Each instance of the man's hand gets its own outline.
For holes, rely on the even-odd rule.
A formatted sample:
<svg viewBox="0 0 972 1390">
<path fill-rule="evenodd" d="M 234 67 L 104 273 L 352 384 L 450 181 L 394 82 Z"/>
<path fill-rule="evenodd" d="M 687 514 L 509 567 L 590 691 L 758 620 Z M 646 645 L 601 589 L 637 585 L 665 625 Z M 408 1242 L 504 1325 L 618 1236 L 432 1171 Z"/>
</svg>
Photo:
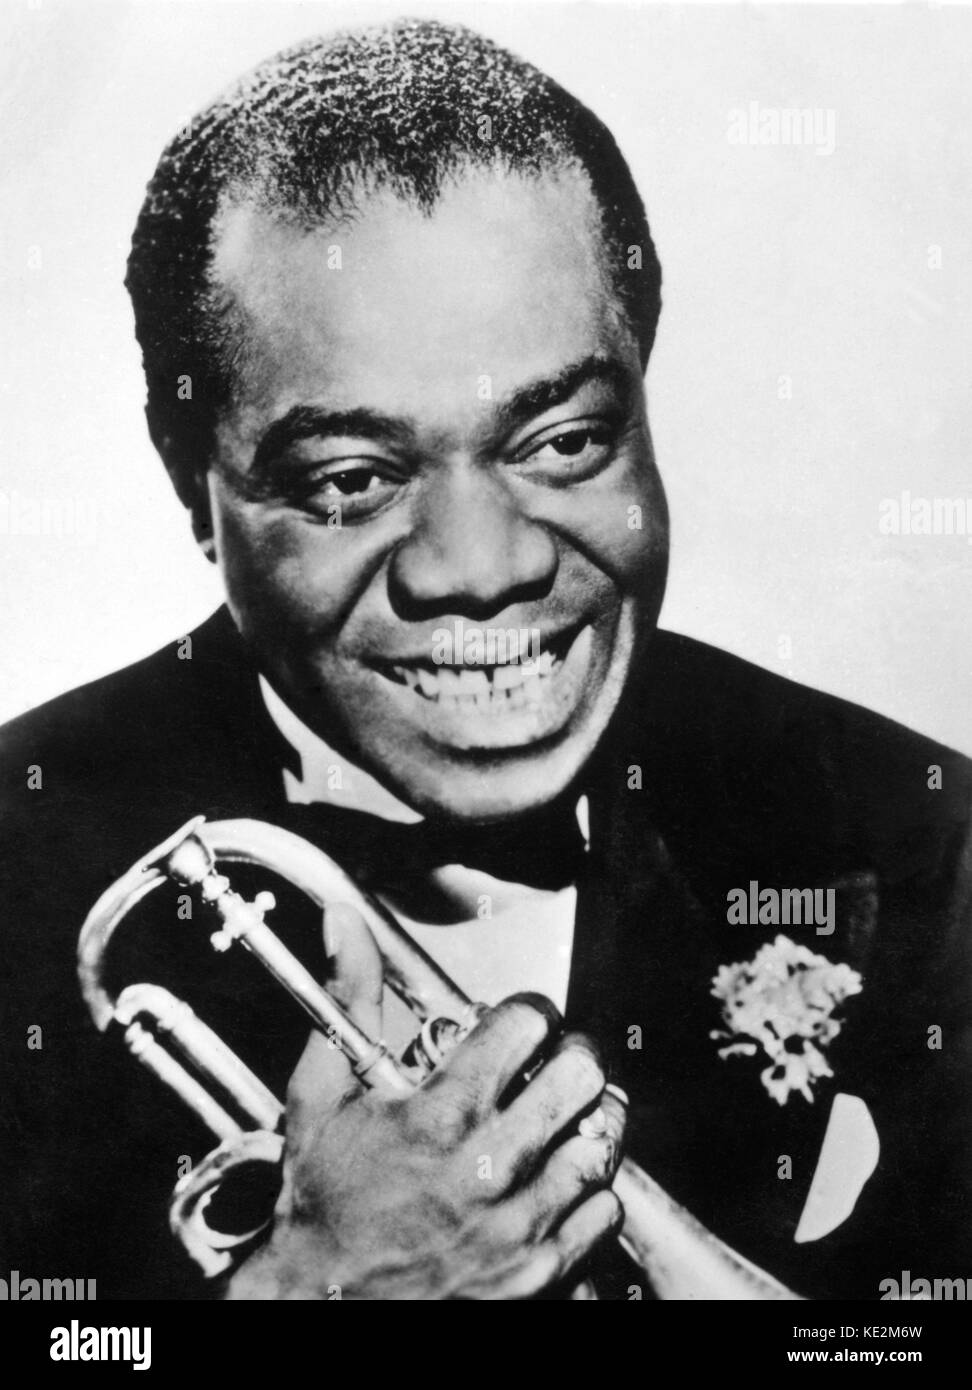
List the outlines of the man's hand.
<svg viewBox="0 0 972 1390">
<path fill-rule="evenodd" d="M 288 1097 L 284 1179 L 271 1238 L 232 1277 L 226 1296 L 247 1299 L 324 1299 L 336 1285 L 343 1299 L 524 1299 L 563 1281 L 603 1237 L 617 1229 L 623 1213 L 609 1186 L 619 1163 L 625 1111 L 618 1098 L 604 1091 L 605 1079 L 592 1043 L 578 1034 L 558 1038 L 559 1016 L 548 1000 L 527 995 L 511 997 L 491 1011 L 412 1097 L 391 1099 L 359 1087 L 342 1056 L 315 1034 L 292 1079 Z M 343 968 L 336 992 L 361 1026 L 376 1034 L 381 967 L 366 927 L 343 910 L 329 913 L 326 935 Z M 589 1138 L 577 1134 L 579 1120 L 597 1107 L 604 1132 Z M 505 1094 L 541 1059 L 543 1064 L 508 1105 Z"/>
</svg>

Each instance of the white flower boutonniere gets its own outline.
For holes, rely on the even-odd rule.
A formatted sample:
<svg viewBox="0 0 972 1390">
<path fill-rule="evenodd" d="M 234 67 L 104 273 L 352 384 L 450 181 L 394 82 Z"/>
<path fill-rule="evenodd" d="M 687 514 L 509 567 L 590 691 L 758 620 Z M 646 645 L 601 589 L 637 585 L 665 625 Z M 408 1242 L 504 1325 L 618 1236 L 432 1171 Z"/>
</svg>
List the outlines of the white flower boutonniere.
<svg viewBox="0 0 972 1390">
<path fill-rule="evenodd" d="M 783 1106 L 792 1091 L 799 1091 L 810 1103 L 814 1099 L 811 1086 L 820 1077 L 833 1075 L 821 1051 L 839 1034 L 841 1025 L 832 1014 L 846 998 L 862 990 L 861 975 L 845 964 L 836 964 L 779 934 L 774 943 L 763 945 L 751 962 L 722 966 L 713 981 L 712 995 L 721 1001 L 724 1029 L 710 1033 L 713 1040 L 725 1040 L 727 1045 L 719 1049 L 719 1056 L 756 1055 L 760 1046 L 771 1061 L 760 1076 L 770 1096 Z"/>
</svg>

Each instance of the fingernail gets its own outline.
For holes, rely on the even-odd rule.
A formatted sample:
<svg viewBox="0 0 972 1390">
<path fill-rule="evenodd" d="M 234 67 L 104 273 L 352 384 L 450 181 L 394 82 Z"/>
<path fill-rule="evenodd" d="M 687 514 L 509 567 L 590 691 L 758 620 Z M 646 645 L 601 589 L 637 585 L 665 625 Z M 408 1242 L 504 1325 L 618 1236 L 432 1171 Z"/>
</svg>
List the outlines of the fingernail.
<svg viewBox="0 0 972 1390">
<path fill-rule="evenodd" d="M 629 1105 L 629 1098 L 626 1092 L 620 1087 L 613 1083 L 607 1083 L 604 1088 L 606 1092 L 611 1094 L 625 1106 Z"/>
<path fill-rule="evenodd" d="M 581 1137 L 592 1138 L 601 1138 L 607 1131 L 607 1118 L 602 1108 L 598 1107 L 591 1115 L 581 1120 L 578 1127 L 578 1132 Z"/>
</svg>

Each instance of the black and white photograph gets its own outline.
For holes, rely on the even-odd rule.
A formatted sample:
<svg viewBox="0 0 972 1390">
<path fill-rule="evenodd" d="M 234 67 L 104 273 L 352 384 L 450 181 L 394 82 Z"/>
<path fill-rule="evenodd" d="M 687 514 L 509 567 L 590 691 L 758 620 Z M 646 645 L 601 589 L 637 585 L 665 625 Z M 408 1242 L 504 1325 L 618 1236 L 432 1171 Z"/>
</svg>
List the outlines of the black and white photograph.
<svg viewBox="0 0 972 1390">
<path fill-rule="evenodd" d="M 489 1301 L 762 1302 L 793 1305 L 778 1361 L 921 1362 L 918 1325 L 886 1343 L 854 1332 L 895 1305 L 972 1299 L 972 231 L 971 8 L 920 4 L 340 3 L 336 0 L 2 0 L 0 7 L 0 388 L 0 1301 L 49 1303 L 50 1361 L 151 1361 L 152 1302 Z"/>
</svg>

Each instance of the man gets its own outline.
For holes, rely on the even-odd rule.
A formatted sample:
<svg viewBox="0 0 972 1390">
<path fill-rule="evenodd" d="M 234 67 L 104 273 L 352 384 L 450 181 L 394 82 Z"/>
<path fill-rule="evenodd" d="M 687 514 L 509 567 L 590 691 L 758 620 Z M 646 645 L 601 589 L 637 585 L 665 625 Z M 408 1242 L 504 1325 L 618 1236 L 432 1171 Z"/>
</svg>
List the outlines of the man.
<svg viewBox="0 0 972 1390">
<path fill-rule="evenodd" d="M 599 120 L 540 73 L 463 29 L 411 22 L 300 46 L 264 65 L 180 132 L 161 159 L 136 228 L 128 279 L 147 373 L 149 428 L 203 548 L 224 575 L 228 609 L 156 657 L 18 719 L 4 731 L 3 899 L 7 908 L 7 1220 L 12 1266 L 74 1267 L 107 1295 L 285 1298 L 521 1298 L 567 1291 L 592 1271 L 601 1297 L 650 1297 L 653 1289 L 611 1250 L 621 1211 L 609 1189 L 623 1147 L 715 1234 L 806 1297 L 873 1297 L 898 1269 L 970 1274 L 968 1032 L 969 768 L 959 757 L 885 721 L 655 628 L 667 569 L 667 520 L 641 382 L 658 322 L 661 276 L 641 202 L 613 140 Z M 90 1023 L 78 998 L 72 950 L 82 913 L 116 875 L 195 813 L 282 823 L 325 848 L 391 905 L 468 992 L 495 1007 L 413 1099 L 392 1103 L 355 1085 L 340 1057 L 289 1015 L 249 959 L 204 957 L 173 896 L 147 912 L 118 945 L 116 978 L 167 982 L 289 1097 L 283 1181 L 271 1231 L 218 1286 L 198 1284 L 163 1230 L 166 1192 L 212 1140 Z M 355 1018 L 395 1040 L 366 932 L 338 903 L 319 921 L 284 894 L 272 923 L 311 970 L 328 973 Z"/>
</svg>

